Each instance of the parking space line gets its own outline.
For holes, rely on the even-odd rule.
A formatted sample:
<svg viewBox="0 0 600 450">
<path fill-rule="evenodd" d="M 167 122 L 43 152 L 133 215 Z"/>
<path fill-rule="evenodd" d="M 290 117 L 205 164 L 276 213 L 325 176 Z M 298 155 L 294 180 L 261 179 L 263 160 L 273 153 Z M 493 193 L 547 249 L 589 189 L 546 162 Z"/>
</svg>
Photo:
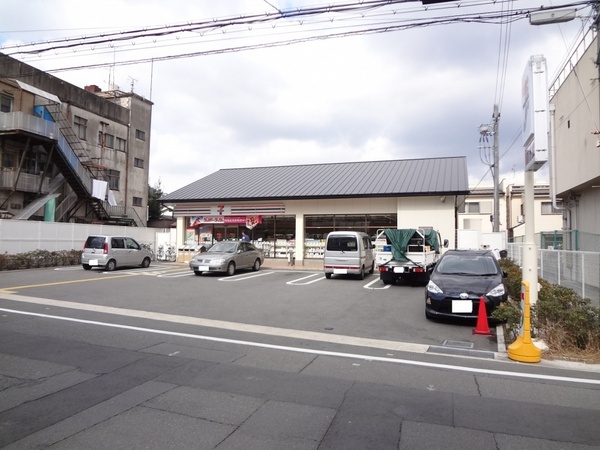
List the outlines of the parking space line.
<svg viewBox="0 0 600 450">
<path fill-rule="evenodd" d="M 194 276 L 195 274 L 189 270 L 183 271 L 177 270 L 179 271 L 177 271 L 173 273 L 159 273 L 156 278 L 175 278 L 187 276 Z"/>
<path fill-rule="evenodd" d="M 286 284 L 291 285 L 307 285 L 325 279 L 325 277 L 323 276 L 319 278 L 306 282 L 300 282 L 302 281 L 316 276 L 323 275 L 320 273 L 314 273 L 307 276 L 294 280 L 286 282 Z"/>
<path fill-rule="evenodd" d="M 237 275 L 224 277 L 217 279 L 220 281 L 241 281 L 257 277 L 268 275 L 275 273 L 276 272 L 270 271 L 272 272 L 263 272 L 252 274 L 245 274 L 245 273 Z"/>
<path fill-rule="evenodd" d="M 383 287 L 370 287 L 375 283 L 380 281 L 380 279 L 378 278 L 374 280 L 363 286 L 366 289 L 370 289 L 377 290 L 386 289 L 390 288 L 391 285 L 390 284 L 386 285 L 383 285 Z"/>
</svg>

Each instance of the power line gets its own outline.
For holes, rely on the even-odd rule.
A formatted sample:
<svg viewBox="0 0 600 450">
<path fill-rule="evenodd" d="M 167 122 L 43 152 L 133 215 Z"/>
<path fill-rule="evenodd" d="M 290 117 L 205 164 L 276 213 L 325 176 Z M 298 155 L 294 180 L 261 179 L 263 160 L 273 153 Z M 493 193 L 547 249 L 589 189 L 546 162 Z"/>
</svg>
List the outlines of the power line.
<svg viewBox="0 0 600 450">
<path fill-rule="evenodd" d="M 531 10 L 505 11 L 497 12 L 464 14 L 458 15 L 416 19 L 404 19 L 400 18 L 374 27 L 356 29 L 335 33 L 315 34 L 305 37 L 293 39 L 268 42 L 192 52 L 117 61 L 113 60 L 99 63 L 51 69 L 45 71 L 50 72 L 61 72 L 66 71 L 139 64 L 151 62 L 237 52 L 284 46 L 313 41 L 361 35 L 384 33 L 405 30 L 413 28 L 460 23 L 483 23 L 502 24 L 509 23 L 526 18 L 538 8 Z M 156 31 L 143 37 L 163 35 L 164 36 L 183 31 L 165 30 L 161 26 L 161 32 Z M 92 45 L 88 41 L 84 42 L 71 40 L 66 44 L 67 48 Z M 117 46 L 110 46 L 111 56 L 117 52 Z M 57 46 L 53 45 L 42 51 L 57 50 Z M 9 55 L 29 53 L 31 51 L 18 51 Z M 150 47 L 154 49 L 162 47 L 156 44 Z M 93 46 L 87 51 L 96 53 Z M 346 3 L 346 11 L 351 11 L 350 7 Z M 391 3 L 382 1 L 369 3 Z M 387 14 L 396 15 L 395 11 Z M 218 28 L 224 24 L 216 24 Z M 105 42 L 113 42 L 112 38 Z M 80 51 L 77 56 L 83 56 Z M 207 22 L 202 25 L 208 27 Z M 361 9 L 365 6 L 361 3 Z M 54 55 L 51 59 L 57 59 Z M 201 26 L 197 24 L 193 27 Z M 125 51 L 121 47 L 120 51 Z M 223 40 L 226 38 L 216 39 Z"/>
<path fill-rule="evenodd" d="M 198 21 L 185 23 L 138 28 L 130 30 L 103 33 L 90 36 L 70 37 L 18 45 L 5 46 L 1 49 L 11 56 L 22 55 L 39 55 L 43 53 L 76 48 L 84 46 L 95 47 L 105 44 L 115 45 L 119 42 L 133 41 L 145 38 L 160 38 L 188 33 L 204 34 L 220 30 L 224 33 L 226 29 L 245 26 L 250 32 L 253 26 L 281 22 L 288 24 L 293 23 L 297 26 L 309 25 L 338 22 L 342 20 L 355 19 L 362 21 L 368 17 L 373 17 L 374 13 L 392 16 L 398 16 L 416 11 L 418 9 L 404 10 L 400 11 L 395 9 L 383 11 L 384 6 L 393 6 L 399 4 L 406 4 L 406 1 L 378 0 L 373 0 L 308 8 L 300 8 L 296 10 L 280 11 L 276 13 L 268 13 Z M 459 16 L 463 21 L 489 23 L 502 23 L 503 17 L 512 22 L 511 14 L 503 11 L 499 15 L 495 13 L 483 13 L 463 14 L 454 17 L 454 21 L 460 21 Z M 461 9 L 493 5 L 497 2 L 484 1 L 461 4 Z M 517 16 L 527 16 L 532 10 L 517 11 Z M 425 19 L 407 19 L 418 23 L 425 22 Z M 503 6 L 506 1 L 512 4 L 512 0 L 506 0 L 498 3 Z M 359 16 L 348 16 L 349 13 L 359 13 Z M 438 23 L 444 23 L 442 18 L 437 18 Z M 582 2 L 575 5 L 588 5 L 588 3 Z M 434 10 L 437 11 L 449 7 L 445 6 Z M 427 13 L 433 9 L 426 8 Z M 543 8 L 546 10 L 554 8 Z"/>
</svg>

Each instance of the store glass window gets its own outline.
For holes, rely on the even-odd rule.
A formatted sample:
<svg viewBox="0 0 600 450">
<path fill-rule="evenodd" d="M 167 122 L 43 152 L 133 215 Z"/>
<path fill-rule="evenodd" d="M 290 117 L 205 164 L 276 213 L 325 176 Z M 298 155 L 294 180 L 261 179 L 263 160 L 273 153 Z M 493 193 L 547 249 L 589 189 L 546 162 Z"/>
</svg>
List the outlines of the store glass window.
<svg viewBox="0 0 600 450">
<path fill-rule="evenodd" d="M 331 215 L 305 216 L 305 223 L 306 237 L 313 239 L 324 239 L 329 232 L 346 230 L 363 232 L 375 237 L 380 229 L 393 228 L 397 228 L 397 219 L 395 215 L 389 214 L 385 215 Z"/>
</svg>

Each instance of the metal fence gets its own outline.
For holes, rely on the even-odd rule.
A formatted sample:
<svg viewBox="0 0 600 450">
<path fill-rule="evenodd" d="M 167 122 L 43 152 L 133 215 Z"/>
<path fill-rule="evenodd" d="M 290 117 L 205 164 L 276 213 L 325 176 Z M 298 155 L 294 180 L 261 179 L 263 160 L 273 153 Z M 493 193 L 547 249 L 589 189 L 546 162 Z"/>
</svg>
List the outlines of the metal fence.
<svg viewBox="0 0 600 450">
<path fill-rule="evenodd" d="M 591 252 L 600 252 L 600 234 L 584 232 L 577 230 L 557 230 L 537 233 L 534 235 L 534 242 L 540 249 L 559 250 L 588 251 Z M 509 242 L 516 243 L 523 243 L 525 238 L 522 236 L 509 239 Z"/>
<path fill-rule="evenodd" d="M 538 248 L 537 260 L 538 264 L 538 276 L 550 283 L 570 288 L 583 298 L 588 298 L 594 307 L 600 307 L 600 252 L 588 251 L 553 250 Z M 519 243 L 508 243 L 507 256 L 521 267 L 523 259 L 523 245 Z"/>
</svg>

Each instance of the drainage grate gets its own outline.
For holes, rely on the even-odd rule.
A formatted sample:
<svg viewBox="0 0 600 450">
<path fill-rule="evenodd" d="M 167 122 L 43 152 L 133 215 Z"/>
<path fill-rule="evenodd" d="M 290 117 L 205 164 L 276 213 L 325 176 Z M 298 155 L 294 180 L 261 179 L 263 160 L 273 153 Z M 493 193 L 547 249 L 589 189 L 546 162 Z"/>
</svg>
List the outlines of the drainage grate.
<svg viewBox="0 0 600 450">
<path fill-rule="evenodd" d="M 446 347 L 458 348 L 465 349 L 473 349 L 474 345 L 474 343 L 466 341 L 446 340 L 444 340 L 442 345 Z"/>
<path fill-rule="evenodd" d="M 474 357 L 491 359 L 495 359 L 495 352 L 474 350 L 461 348 L 457 348 L 438 346 L 430 346 L 427 351 L 429 353 L 434 353 L 451 355 L 466 356 Z"/>
</svg>

